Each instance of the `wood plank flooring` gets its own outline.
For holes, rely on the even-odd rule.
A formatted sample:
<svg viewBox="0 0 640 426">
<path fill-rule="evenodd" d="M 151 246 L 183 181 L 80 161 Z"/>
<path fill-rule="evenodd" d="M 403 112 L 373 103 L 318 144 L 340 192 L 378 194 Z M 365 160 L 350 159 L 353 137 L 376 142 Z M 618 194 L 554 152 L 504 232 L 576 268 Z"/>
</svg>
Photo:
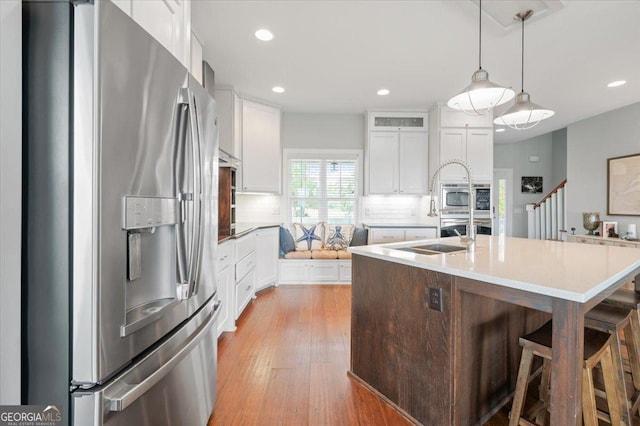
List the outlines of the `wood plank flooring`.
<svg viewBox="0 0 640 426">
<path fill-rule="evenodd" d="M 407 425 L 411 423 L 349 376 L 351 289 L 350 285 L 322 286 L 300 286 L 282 286 L 261 292 L 256 300 L 252 301 L 238 322 L 236 333 L 224 333 L 219 340 L 217 401 L 208 426 L 225 425 L 260 426 L 283 425 Z M 506 414 L 502 411 L 486 425 L 497 426 L 507 425 Z"/>
</svg>

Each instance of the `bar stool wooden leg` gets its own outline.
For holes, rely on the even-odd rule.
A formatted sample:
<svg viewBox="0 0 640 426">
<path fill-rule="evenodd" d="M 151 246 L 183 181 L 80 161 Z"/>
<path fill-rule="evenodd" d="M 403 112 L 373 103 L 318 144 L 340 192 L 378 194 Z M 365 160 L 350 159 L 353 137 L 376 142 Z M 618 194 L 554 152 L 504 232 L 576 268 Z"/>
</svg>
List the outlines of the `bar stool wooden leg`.
<svg viewBox="0 0 640 426">
<path fill-rule="evenodd" d="M 629 409 L 629 399 L 627 396 L 624 373 L 624 365 L 621 352 L 622 342 L 619 333 L 614 330 L 611 335 L 615 339 L 612 343 L 611 354 L 613 368 L 613 372 L 616 382 L 617 393 L 621 398 L 617 398 L 619 407 L 617 411 L 620 413 L 624 413 L 625 424 L 631 425 Z M 603 366 L 603 375 L 604 373 L 604 364 Z"/>
<path fill-rule="evenodd" d="M 595 389 L 592 384 L 593 380 L 592 369 L 584 369 L 583 372 L 583 394 L 582 392 L 583 416 L 584 426 L 598 426 L 598 418 L 597 413 Z"/>
<path fill-rule="evenodd" d="M 516 388 L 514 396 L 514 400 L 510 414 L 509 426 L 518 426 L 519 422 L 524 406 L 524 402 L 526 398 L 528 383 L 528 379 L 530 374 L 533 358 L 533 350 L 524 347 L 523 350 L 518 374 Z"/>
<path fill-rule="evenodd" d="M 611 346 L 615 347 L 615 343 L 605 349 L 605 352 L 600 360 L 600 362 L 603 374 L 605 388 L 607 391 L 607 399 L 609 410 L 610 423 L 613 425 L 618 425 L 622 423 L 621 411 L 616 401 L 623 400 L 623 398 L 617 395 L 616 376 L 615 366 L 613 364 L 613 354 L 611 348 Z M 592 372 L 594 365 L 592 365 L 586 370 Z M 593 388 L 593 384 L 591 381 L 591 388 Z M 624 409 L 626 411 L 626 405 Z"/>
<path fill-rule="evenodd" d="M 634 310 L 631 317 L 631 321 L 628 328 L 624 330 L 625 338 L 625 343 L 627 344 L 627 348 L 632 376 L 635 390 L 640 390 L 640 319 L 638 310 Z M 632 338 L 627 337 L 632 335 Z"/>
<path fill-rule="evenodd" d="M 550 404 L 550 390 L 551 368 L 551 360 L 545 358 L 543 361 L 543 367 L 540 386 L 539 389 L 539 398 L 543 403 L 545 407 L 548 407 Z M 548 424 L 549 420 L 549 411 L 546 409 L 542 409 L 544 410 L 540 410 L 536 416 L 535 421 L 538 424 Z"/>
</svg>

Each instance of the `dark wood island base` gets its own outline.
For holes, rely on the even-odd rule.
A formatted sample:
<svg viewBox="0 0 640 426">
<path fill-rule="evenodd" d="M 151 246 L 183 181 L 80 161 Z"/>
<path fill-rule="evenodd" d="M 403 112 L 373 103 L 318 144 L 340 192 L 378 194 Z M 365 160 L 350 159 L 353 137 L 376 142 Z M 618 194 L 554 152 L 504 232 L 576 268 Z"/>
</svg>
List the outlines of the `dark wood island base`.
<svg viewBox="0 0 640 426">
<path fill-rule="evenodd" d="M 351 346 L 351 375 L 369 386 L 411 420 L 426 425 L 471 425 L 484 423 L 508 401 L 515 387 L 521 350 L 517 338 L 536 329 L 550 318 L 550 314 L 476 294 L 465 290 L 473 288 L 475 281 L 429 270 L 353 254 Z M 430 289 L 441 289 L 442 312 L 429 308 Z"/>
</svg>

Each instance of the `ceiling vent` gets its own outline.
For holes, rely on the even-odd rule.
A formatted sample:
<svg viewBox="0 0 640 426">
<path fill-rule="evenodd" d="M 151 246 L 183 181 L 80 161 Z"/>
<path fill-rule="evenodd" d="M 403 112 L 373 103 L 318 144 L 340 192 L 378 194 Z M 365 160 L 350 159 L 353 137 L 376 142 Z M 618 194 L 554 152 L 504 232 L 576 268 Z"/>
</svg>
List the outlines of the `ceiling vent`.
<svg viewBox="0 0 640 426">
<path fill-rule="evenodd" d="M 532 22 L 541 19 L 556 11 L 561 10 L 564 6 L 564 1 L 560 0 L 520 0 L 516 1 L 494 0 L 484 0 L 482 7 L 484 13 L 495 21 L 503 30 L 508 30 L 520 26 L 520 21 L 514 19 L 515 15 L 523 10 L 533 10 L 533 15 L 529 22 Z M 479 0 L 470 0 L 474 5 L 479 6 Z"/>
</svg>

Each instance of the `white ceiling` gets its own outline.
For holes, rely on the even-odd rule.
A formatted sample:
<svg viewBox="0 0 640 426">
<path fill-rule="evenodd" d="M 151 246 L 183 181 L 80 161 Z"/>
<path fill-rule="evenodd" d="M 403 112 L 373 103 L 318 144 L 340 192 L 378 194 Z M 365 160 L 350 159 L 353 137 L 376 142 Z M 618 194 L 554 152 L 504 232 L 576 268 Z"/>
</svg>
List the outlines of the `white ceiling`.
<svg viewBox="0 0 640 426">
<path fill-rule="evenodd" d="M 192 5 L 192 30 L 204 45 L 204 57 L 216 71 L 216 85 L 232 86 L 241 94 L 281 106 L 285 112 L 306 113 L 362 113 L 369 109 L 427 108 L 438 102 L 444 102 L 469 84 L 471 76 L 478 66 L 478 0 L 376 1 L 304 1 L 215 1 L 193 0 Z M 509 130 L 496 134 L 496 142 L 515 142 L 555 130 L 594 115 L 640 101 L 640 0 L 533 1 L 484 0 L 483 5 L 483 53 L 482 64 L 494 82 L 520 90 L 520 25 L 505 26 L 497 21 L 528 4 L 536 3 L 547 11 L 528 21 L 525 27 L 525 90 L 530 93 L 532 101 L 555 111 L 556 115 L 528 131 Z M 270 43 L 257 40 L 253 33 L 260 28 L 268 28 L 276 35 Z M 626 85 L 611 89 L 605 84 L 620 79 L 628 80 Z M 270 89 L 277 84 L 286 88 L 285 94 L 275 94 Z M 379 88 L 388 88 L 392 94 L 383 97 L 375 95 Z"/>
</svg>

